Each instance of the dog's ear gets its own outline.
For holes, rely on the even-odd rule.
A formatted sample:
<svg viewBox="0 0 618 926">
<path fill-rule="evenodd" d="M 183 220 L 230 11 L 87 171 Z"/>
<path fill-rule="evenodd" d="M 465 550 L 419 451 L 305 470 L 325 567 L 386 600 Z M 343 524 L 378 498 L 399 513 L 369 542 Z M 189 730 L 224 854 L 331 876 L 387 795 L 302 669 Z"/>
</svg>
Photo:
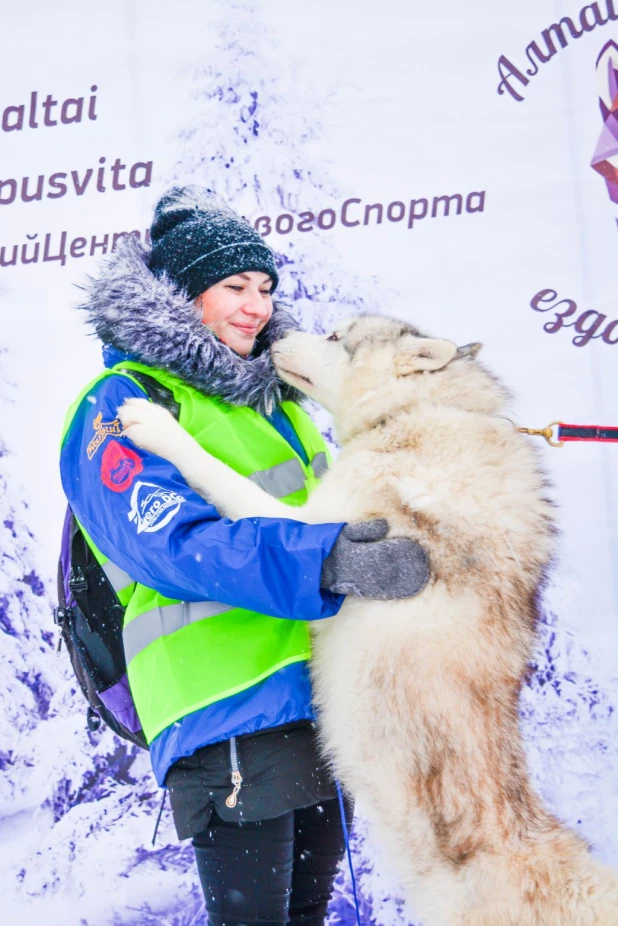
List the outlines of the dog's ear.
<svg viewBox="0 0 618 926">
<path fill-rule="evenodd" d="M 446 340 L 426 338 L 404 338 L 395 356 L 395 371 L 397 376 L 405 376 L 420 372 L 435 371 L 444 368 L 457 354 L 457 345 L 453 342 Z"/>
<path fill-rule="evenodd" d="M 469 357 L 474 359 L 483 347 L 482 343 L 478 342 L 474 342 L 457 348 L 456 357 L 459 358 Z"/>
</svg>

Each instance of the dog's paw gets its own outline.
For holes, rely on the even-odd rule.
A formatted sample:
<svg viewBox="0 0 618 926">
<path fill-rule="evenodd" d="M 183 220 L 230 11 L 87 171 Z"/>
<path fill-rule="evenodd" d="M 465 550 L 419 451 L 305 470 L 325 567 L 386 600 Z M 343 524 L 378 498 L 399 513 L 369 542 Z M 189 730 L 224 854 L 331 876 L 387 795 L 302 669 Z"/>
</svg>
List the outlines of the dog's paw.
<svg viewBox="0 0 618 926">
<path fill-rule="evenodd" d="M 180 427 L 169 411 L 161 406 L 147 399 L 135 398 L 128 398 L 118 410 L 118 417 L 123 427 L 123 434 L 139 447 L 161 456 L 166 456 L 166 450 L 173 441 L 175 434 Z"/>
</svg>

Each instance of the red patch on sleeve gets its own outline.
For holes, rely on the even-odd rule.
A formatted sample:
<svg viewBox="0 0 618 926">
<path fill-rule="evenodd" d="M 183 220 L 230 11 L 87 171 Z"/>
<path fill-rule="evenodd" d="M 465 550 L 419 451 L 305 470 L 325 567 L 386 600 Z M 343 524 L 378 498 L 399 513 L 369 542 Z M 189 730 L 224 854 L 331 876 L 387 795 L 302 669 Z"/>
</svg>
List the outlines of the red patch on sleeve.
<svg viewBox="0 0 618 926">
<path fill-rule="evenodd" d="M 123 492 L 130 487 L 136 475 L 143 471 L 143 465 L 141 457 L 130 448 L 121 444 L 115 440 L 110 440 L 103 453 L 101 464 L 101 478 L 104 485 L 115 492 Z"/>
</svg>

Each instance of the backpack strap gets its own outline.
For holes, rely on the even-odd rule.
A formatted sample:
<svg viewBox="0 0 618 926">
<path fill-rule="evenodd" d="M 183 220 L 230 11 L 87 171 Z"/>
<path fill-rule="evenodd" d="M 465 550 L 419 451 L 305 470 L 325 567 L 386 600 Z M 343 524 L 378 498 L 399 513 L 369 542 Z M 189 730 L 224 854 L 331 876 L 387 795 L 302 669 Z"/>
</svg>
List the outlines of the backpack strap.
<svg viewBox="0 0 618 926">
<path fill-rule="evenodd" d="M 58 604 L 60 609 L 65 609 L 67 606 L 64 583 L 64 573 L 62 559 L 59 557 L 57 571 L 57 592 Z"/>
<path fill-rule="evenodd" d="M 160 383 L 153 377 L 140 371 L 129 369 L 120 369 L 118 372 L 129 376 L 138 381 L 153 402 L 166 408 L 173 416 L 178 421 L 180 412 L 180 405 L 177 403 L 171 390 Z"/>
<path fill-rule="evenodd" d="M 88 577 L 88 565 L 93 564 L 97 571 L 97 581 L 99 594 L 104 595 L 112 601 L 116 601 L 117 597 L 107 577 L 90 552 L 83 534 L 73 514 L 71 527 L 69 587 L 73 597 L 81 612 L 89 632 L 93 630 L 90 614 L 92 603 L 90 599 Z"/>
</svg>

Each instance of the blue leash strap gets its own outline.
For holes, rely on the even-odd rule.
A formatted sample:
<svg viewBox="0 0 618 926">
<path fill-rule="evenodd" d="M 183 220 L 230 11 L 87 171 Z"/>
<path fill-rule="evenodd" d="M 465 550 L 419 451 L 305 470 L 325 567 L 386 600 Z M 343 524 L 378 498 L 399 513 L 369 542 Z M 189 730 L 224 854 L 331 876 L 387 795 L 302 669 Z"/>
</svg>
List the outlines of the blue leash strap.
<svg viewBox="0 0 618 926">
<path fill-rule="evenodd" d="M 349 838 L 349 836 L 341 787 L 338 781 L 335 781 L 338 799 L 344 837 L 351 878 L 356 915 L 357 926 L 361 926 L 360 912 L 357 894 L 356 883 L 353 866 Z"/>
<path fill-rule="evenodd" d="M 163 796 L 158 815 L 153 835 L 152 842 L 152 846 L 154 847 L 160 823 L 162 815 L 166 800 L 167 790 L 163 789 Z"/>
</svg>

